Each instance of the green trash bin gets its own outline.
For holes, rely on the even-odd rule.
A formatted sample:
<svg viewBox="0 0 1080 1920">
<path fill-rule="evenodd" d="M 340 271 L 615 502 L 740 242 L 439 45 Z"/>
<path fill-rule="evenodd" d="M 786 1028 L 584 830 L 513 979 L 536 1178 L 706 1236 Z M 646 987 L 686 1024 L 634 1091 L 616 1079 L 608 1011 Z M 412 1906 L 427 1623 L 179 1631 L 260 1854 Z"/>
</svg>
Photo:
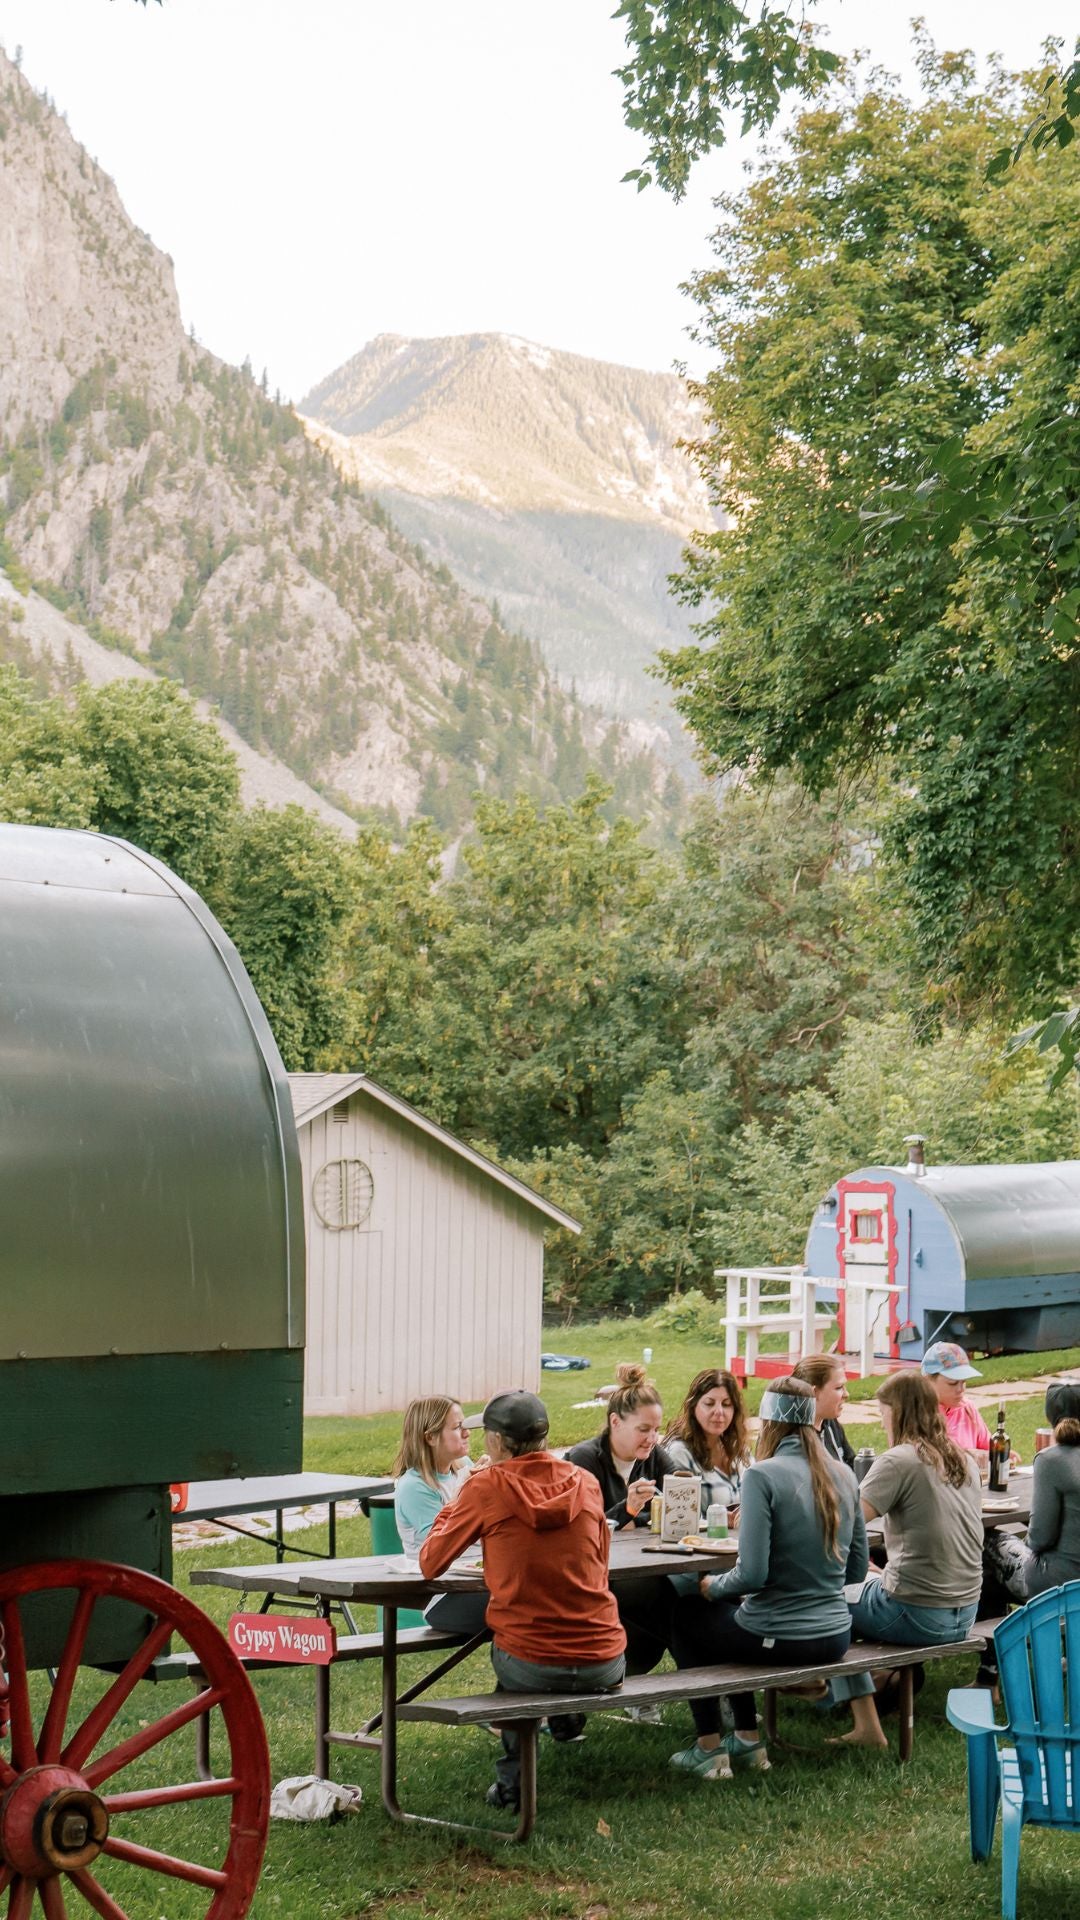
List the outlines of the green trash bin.
<svg viewBox="0 0 1080 1920">
<path fill-rule="evenodd" d="M 403 1549 L 397 1526 L 392 1494 L 373 1495 L 365 1504 L 370 1519 L 372 1539 L 372 1550 L 375 1555 L 401 1555 Z M 423 1626 L 425 1622 L 423 1613 L 414 1609 L 400 1609 L 397 1616 L 399 1628 Z M 383 1608 L 376 1608 L 376 1624 L 381 1629 L 383 1617 Z"/>
</svg>

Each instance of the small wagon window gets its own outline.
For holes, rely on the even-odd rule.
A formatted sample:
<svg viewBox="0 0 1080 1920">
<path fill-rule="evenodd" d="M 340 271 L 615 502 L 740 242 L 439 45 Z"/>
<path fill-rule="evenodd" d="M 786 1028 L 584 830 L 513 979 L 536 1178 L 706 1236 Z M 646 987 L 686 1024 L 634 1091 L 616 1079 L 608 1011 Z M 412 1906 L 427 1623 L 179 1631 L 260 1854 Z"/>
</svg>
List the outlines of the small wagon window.
<svg viewBox="0 0 1080 1920">
<path fill-rule="evenodd" d="M 877 1210 L 857 1210 L 852 1217 L 852 1238 L 857 1241 L 868 1242 L 872 1241 L 880 1242 L 882 1238 L 881 1221 L 881 1212 Z"/>
<path fill-rule="evenodd" d="M 358 1228 L 368 1218 L 373 1200 L 373 1176 L 366 1164 L 357 1159 L 341 1159 L 326 1163 L 315 1176 L 313 1184 L 313 1199 L 316 1213 L 324 1226 L 333 1231 L 341 1231 Z"/>
</svg>

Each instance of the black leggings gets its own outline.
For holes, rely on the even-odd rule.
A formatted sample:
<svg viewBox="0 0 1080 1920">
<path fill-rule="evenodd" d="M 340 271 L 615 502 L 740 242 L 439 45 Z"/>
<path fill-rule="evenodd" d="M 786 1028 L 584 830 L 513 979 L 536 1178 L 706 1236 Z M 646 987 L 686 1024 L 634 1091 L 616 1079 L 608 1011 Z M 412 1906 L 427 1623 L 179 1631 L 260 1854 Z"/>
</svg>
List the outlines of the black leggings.
<svg viewBox="0 0 1080 1920">
<path fill-rule="evenodd" d="M 830 1663 L 840 1660 L 850 1644 L 850 1626 L 832 1634 L 801 1638 L 776 1638 L 767 1644 L 763 1637 L 742 1627 L 734 1618 L 741 1601 L 710 1601 L 699 1595 L 684 1596 L 673 1611 L 672 1650 L 678 1668 L 737 1663 L 799 1667 Z M 721 1724 L 719 1695 L 690 1701 L 698 1737 L 718 1733 Z M 757 1723 L 753 1692 L 731 1693 L 730 1704 L 736 1730 L 754 1733 Z"/>
<path fill-rule="evenodd" d="M 611 1588 L 626 1635 L 626 1671 L 628 1675 L 640 1675 L 653 1671 L 671 1645 L 671 1622 L 678 1595 L 665 1574 L 653 1577 L 611 1581 Z"/>
</svg>

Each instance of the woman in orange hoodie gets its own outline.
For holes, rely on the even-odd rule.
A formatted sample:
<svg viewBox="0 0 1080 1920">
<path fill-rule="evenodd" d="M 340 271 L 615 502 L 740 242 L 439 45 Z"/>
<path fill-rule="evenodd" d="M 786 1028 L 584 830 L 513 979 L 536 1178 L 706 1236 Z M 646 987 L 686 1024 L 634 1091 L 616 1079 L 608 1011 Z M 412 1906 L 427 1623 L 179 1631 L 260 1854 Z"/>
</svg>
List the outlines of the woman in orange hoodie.
<svg viewBox="0 0 1080 1920">
<path fill-rule="evenodd" d="M 419 1553 L 424 1578 L 434 1579 L 480 1539 L 484 1542 L 484 1578 L 490 1595 L 486 1618 L 493 1635 L 491 1656 L 500 1689 L 509 1691 L 590 1692 L 619 1688 L 625 1672 L 625 1636 L 608 1583 L 610 1536 L 599 1485 L 591 1475 L 547 1451 L 548 1417 L 543 1403 L 532 1393 L 517 1391 L 496 1396 L 483 1411 L 485 1444 L 492 1466 L 466 1483 L 454 1504 L 441 1509 Z M 518 1806 L 520 1798 L 519 1742 L 515 1730 L 502 1731 L 503 1752 L 487 1797 L 490 1805 Z M 554 1717 L 550 1723 L 555 1738 L 580 1738 L 581 1716 Z"/>
</svg>

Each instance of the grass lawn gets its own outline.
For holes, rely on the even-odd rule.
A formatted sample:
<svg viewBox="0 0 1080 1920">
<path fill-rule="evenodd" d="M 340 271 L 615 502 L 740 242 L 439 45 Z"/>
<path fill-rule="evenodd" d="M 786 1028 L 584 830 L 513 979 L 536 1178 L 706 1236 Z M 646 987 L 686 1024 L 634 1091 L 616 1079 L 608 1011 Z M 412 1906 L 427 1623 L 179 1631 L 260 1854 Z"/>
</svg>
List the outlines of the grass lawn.
<svg viewBox="0 0 1080 1920">
<path fill-rule="evenodd" d="M 918 1702 L 915 1760 L 903 1770 L 889 1757 L 829 1749 L 826 1736 L 847 1724 L 789 1702 L 781 1726 L 796 1747 L 775 1752 L 772 1773 L 714 1785 L 671 1773 L 668 1756 L 693 1736 L 689 1710 L 673 1705 L 660 1729 L 634 1725 L 612 1715 L 593 1717 L 581 1746 L 541 1745 L 539 1831 L 524 1849 L 389 1823 L 379 1804 L 377 1754 L 338 1749 L 332 1762 L 337 1777 L 363 1786 L 362 1812 L 330 1827 L 274 1825 L 252 1916 L 262 1920 L 346 1920 L 393 1915 L 395 1920 L 647 1920 L 695 1920 L 718 1904 L 746 1920 L 865 1920 L 937 1911 L 990 1920 L 1000 1912 L 998 1859 L 976 1868 L 968 1857 L 963 1742 L 943 1720 L 946 1689 L 973 1677 L 970 1661 L 932 1666 Z M 691 1376 L 712 1354 L 699 1337 L 656 1333 L 624 1323 L 582 1330 L 550 1344 L 591 1357 L 591 1373 L 543 1376 L 555 1443 L 568 1443 L 597 1429 L 597 1410 L 574 1411 L 572 1402 L 611 1377 L 615 1362 L 653 1346 L 652 1370 L 673 1410 Z M 399 1779 L 404 1804 L 414 1810 L 483 1822 L 494 1744 L 488 1735 L 419 1726 L 401 1727 Z M 285 1669 L 254 1679 L 267 1726 L 275 1778 L 311 1770 L 311 1676 Z M 1036 1832 L 1024 1836 L 1020 1920 L 1059 1920 L 1076 1911 L 1080 1853 L 1068 1836 Z M 385 1471 L 390 1465 L 399 1423 L 389 1418 L 309 1421 L 305 1464 L 312 1469 Z M 116 1828 L 149 1845 L 197 1859 L 220 1858 L 223 1802 L 122 1817 Z M 100 1875 L 132 1920 L 204 1920 L 208 1894 L 108 1861 Z M 344 1669 L 335 1679 L 333 1724 L 356 1726 L 377 1706 L 378 1669 L 372 1664 Z M 192 1777 L 192 1737 L 186 1729 L 123 1775 L 123 1787 Z M 121 1736 L 186 1698 L 183 1688 L 137 1689 L 117 1728 Z M 259 1550 L 241 1542 L 177 1555 L 176 1582 L 183 1590 L 194 1566 L 249 1562 Z M 1037 1399 L 1008 1408 L 1012 1438 L 1027 1458 L 1042 1409 Z M 489 1659 L 481 1653 L 444 1683 L 446 1693 L 490 1689 Z M 338 1552 L 359 1555 L 370 1548 L 366 1521 L 342 1522 Z M 192 1595 L 222 1622 L 237 1597 L 198 1587 Z M 1012 1379 L 1077 1356 L 1042 1356 L 1004 1363 Z M 855 1428 L 852 1439 L 880 1445 L 880 1428 Z M 296 1536 L 307 1549 L 320 1546 L 318 1533 Z M 99 1690 L 88 1677 L 83 1702 Z"/>
</svg>

